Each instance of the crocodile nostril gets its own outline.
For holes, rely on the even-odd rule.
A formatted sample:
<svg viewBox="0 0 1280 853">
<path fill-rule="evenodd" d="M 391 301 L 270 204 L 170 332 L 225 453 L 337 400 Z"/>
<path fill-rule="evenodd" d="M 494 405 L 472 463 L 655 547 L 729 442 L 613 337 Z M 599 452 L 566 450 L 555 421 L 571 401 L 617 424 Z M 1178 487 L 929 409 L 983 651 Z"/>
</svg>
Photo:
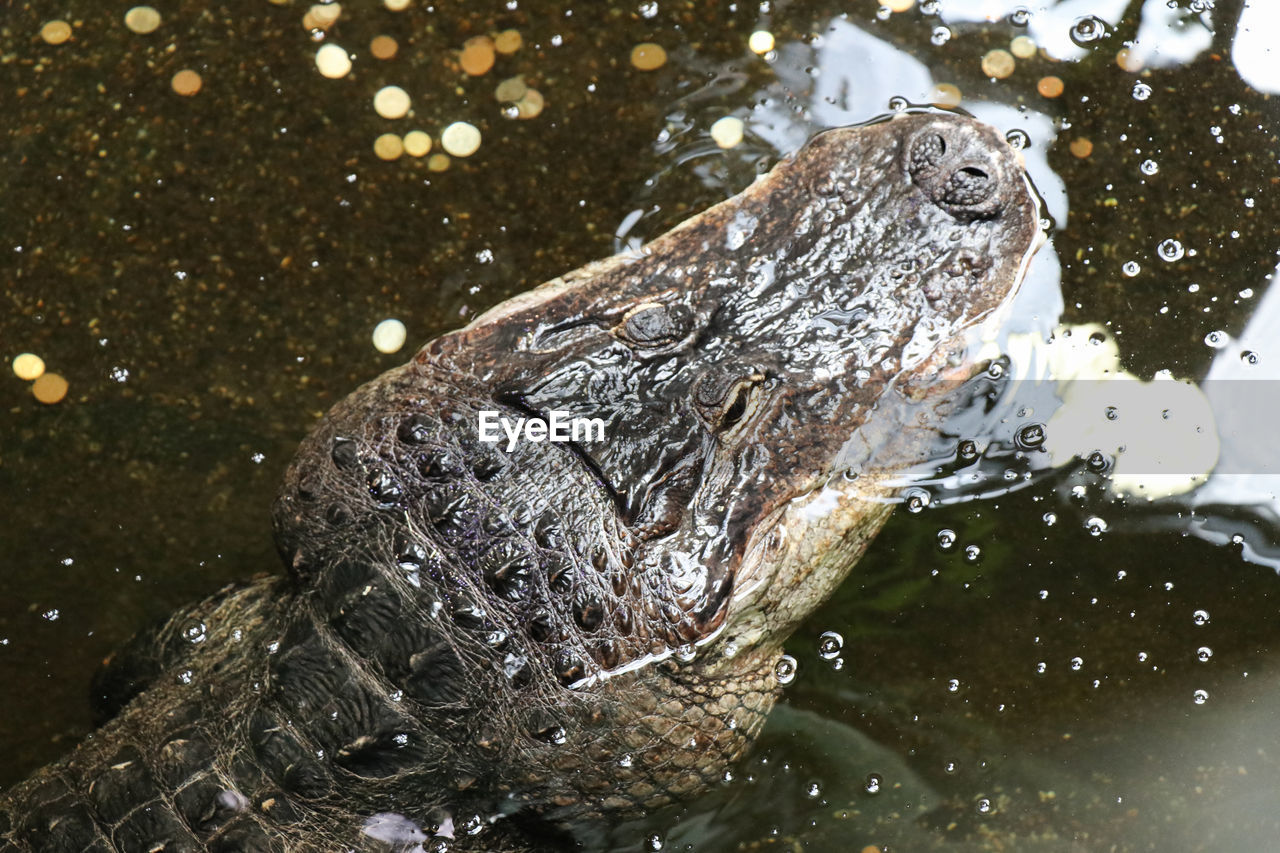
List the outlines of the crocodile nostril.
<svg viewBox="0 0 1280 853">
<path fill-rule="evenodd" d="M 939 134 L 925 134 L 918 138 L 911 147 L 910 158 L 911 171 L 915 172 L 936 169 L 947 152 L 947 145 L 945 139 Z"/>
<path fill-rule="evenodd" d="M 942 199 L 949 204 L 960 206 L 970 206 L 979 205 L 990 197 L 994 188 L 994 183 L 988 173 L 982 169 L 972 166 L 965 166 L 953 173 L 942 195 Z"/>
</svg>

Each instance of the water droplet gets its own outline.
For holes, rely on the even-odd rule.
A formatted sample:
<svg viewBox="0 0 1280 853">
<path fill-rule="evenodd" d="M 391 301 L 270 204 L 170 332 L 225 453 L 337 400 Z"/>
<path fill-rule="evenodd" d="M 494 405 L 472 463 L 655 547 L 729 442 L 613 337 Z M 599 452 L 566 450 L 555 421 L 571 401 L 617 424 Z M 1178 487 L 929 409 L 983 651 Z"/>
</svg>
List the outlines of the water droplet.
<svg viewBox="0 0 1280 853">
<path fill-rule="evenodd" d="M 917 487 L 908 490 L 904 501 L 908 511 L 912 513 L 919 513 L 930 504 L 931 499 L 931 495 L 927 490 Z"/>
<path fill-rule="evenodd" d="M 1211 348 L 1219 349 L 1226 346 L 1229 341 L 1229 337 L 1224 331 L 1218 330 L 1214 330 L 1205 335 L 1204 343 Z"/>
<path fill-rule="evenodd" d="M 940 0 L 922 0 L 919 7 L 921 14 L 928 16 L 937 15 L 940 10 Z"/>
<path fill-rule="evenodd" d="M 889 20 L 892 15 L 892 10 L 887 6 L 880 6 L 877 10 L 876 15 L 877 19 L 883 21 Z"/>
<path fill-rule="evenodd" d="M 1044 424 L 1039 423 L 1029 423 L 1019 429 L 1015 436 L 1015 444 L 1023 450 L 1032 450 L 1040 448 L 1044 444 L 1046 436 Z"/>
<path fill-rule="evenodd" d="M 976 808 L 979 813 L 984 815 L 992 813 L 993 808 L 992 803 L 990 799 L 986 797 L 981 797 L 976 802 Z"/>
<path fill-rule="evenodd" d="M 777 662 L 774 669 L 776 679 L 780 685 L 785 686 L 791 683 L 795 678 L 797 672 L 798 666 L 796 659 L 789 655 L 782 655 Z"/>
<path fill-rule="evenodd" d="M 1157 244 L 1157 252 L 1160 258 L 1167 262 L 1171 262 L 1179 260 L 1184 257 L 1185 251 L 1183 245 L 1177 240 L 1172 238 L 1168 238 Z"/>
<path fill-rule="evenodd" d="M 989 364 L 986 372 L 989 378 L 996 380 L 1002 379 L 1005 375 L 1007 371 L 1007 366 L 1005 362 L 1001 360 L 994 360 Z"/>
<path fill-rule="evenodd" d="M 1079 671 L 1083 666 L 1084 661 L 1080 656 L 1071 657 L 1070 664 L 1070 668 L 1074 671 Z"/>
<path fill-rule="evenodd" d="M 1195 704 L 1200 705 L 1205 704 L 1209 697 L 1208 691 L 1201 689 L 1196 689 L 1193 694 L 1193 700 Z"/>
<path fill-rule="evenodd" d="M 980 546 L 971 543 L 964 548 L 964 559 L 970 563 L 976 563 L 981 559 L 982 553 Z"/>
<path fill-rule="evenodd" d="M 1153 91 L 1151 86 L 1144 82 L 1140 81 L 1134 84 L 1131 94 L 1134 99 L 1140 101 L 1145 101 L 1151 97 Z"/>
<path fill-rule="evenodd" d="M 633 756 L 630 754 L 624 754 L 618 758 L 617 763 L 621 768 L 630 768 L 633 764 Z"/>
<path fill-rule="evenodd" d="M 1010 14 L 1008 19 L 1010 24 L 1017 27 L 1024 27 L 1028 25 L 1031 19 L 1032 15 L 1031 11 L 1025 7 L 1016 7 Z"/>
<path fill-rule="evenodd" d="M 643 2 L 638 8 L 640 15 L 646 19 L 651 19 L 657 15 L 659 10 L 658 3 L 651 0 L 648 2 Z"/>
<path fill-rule="evenodd" d="M 974 441 L 966 439 L 959 442 L 957 449 L 957 455 L 960 461 L 967 462 L 975 460 L 978 456 L 978 451 L 976 443 Z"/>
<path fill-rule="evenodd" d="M 1201 662 L 1206 662 L 1210 660 L 1213 654 L 1212 649 L 1206 646 L 1198 647 L 1197 654 L 1197 659 Z"/>
<path fill-rule="evenodd" d="M 1106 521 L 1100 517 L 1096 516 L 1090 516 L 1085 523 L 1085 527 L 1091 535 L 1096 537 L 1100 536 L 1107 531 L 1108 526 Z"/>
<path fill-rule="evenodd" d="M 45 611 L 41 614 L 44 619 L 48 621 L 57 621 L 60 616 L 60 611 L 56 608 L 52 608 Z"/>
<path fill-rule="evenodd" d="M 1137 276 L 1141 270 L 1141 266 L 1135 261 L 1130 260 L 1124 263 L 1121 268 L 1122 274 L 1131 278 Z"/>
<path fill-rule="evenodd" d="M 1198 626 L 1202 626 L 1208 624 L 1210 621 L 1210 614 L 1206 611 L 1202 609 L 1198 609 L 1193 612 L 1193 623 Z"/>
<path fill-rule="evenodd" d="M 864 790 L 869 794 L 873 795 L 877 794 L 881 791 L 883 783 L 883 779 L 881 775 L 876 773 L 871 773 L 867 775 L 864 784 Z"/>
<path fill-rule="evenodd" d="M 654 853 L 663 850 L 665 842 L 662 836 L 656 832 L 647 837 L 646 842 L 646 849 Z"/>
<path fill-rule="evenodd" d="M 957 539 L 957 535 L 954 530 L 947 528 L 943 528 L 938 531 L 937 536 L 937 541 L 940 548 L 945 551 L 951 550 L 955 546 Z"/>
<path fill-rule="evenodd" d="M 1151 159 L 1144 159 L 1139 165 L 1139 169 L 1144 175 L 1151 176 L 1157 174 L 1159 170 L 1159 166 L 1157 162 Z"/>
<path fill-rule="evenodd" d="M 910 103 L 906 98 L 899 96 L 894 96 L 889 99 L 888 104 L 888 108 L 890 111 L 897 112 L 903 111 L 909 107 Z"/>
<path fill-rule="evenodd" d="M 1016 128 L 1009 130 L 1006 134 L 1006 140 L 1011 147 L 1017 150 L 1024 150 L 1030 147 L 1031 143 L 1030 136 L 1024 131 Z"/>
<path fill-rule="evenodd" d="M 1253 351 L 1246 350 L 1241 353 L 1240 358 L 1243 363 L 1249 365 L 1255 365 L 1259 363 L 1259 357 L 1257 353 Z"/>
<path fill-rule="evenodd" d="M 948 42 L 952 36 L 951 30 L 944 26 L 938 26 L 933 29 L 930 39 L 932 44 L 936 46 L 940 46 Z"/>
<path fill-rule="evenodd" d="M 697 651 L 694 645 L 686 643 L 679 646 L 674 650 L 674 655 L 677 660 L 682 663 L 689 663 L 693 661 L 697 655 Z"/>
<path fill-rule="evenodd" d="M 500 109 L 500 113 L 504 118 L 513 120 L 519 118 L 520 114 L 518 105 L 512 103 L 503 105 Z"/>
<path fill-rule="evenodd" d="M 1076 45 L 1084 47 L 1103 39 L 1109 34 L 1106 23 L 1096 16 L 1088 15 L 1077 19 L 1072 26 L 1069 34 L 1071 39 Z"/>
<path fill-rule="evenodd" d="M 844 641 L 842 635 L 837 632 L 831 631 L 826 631 L 820 635 L 818 643 L 818 653 L 820 657 L 826 660 L 831 660 L 838 657 L 843 647 Z"/>
</svg>

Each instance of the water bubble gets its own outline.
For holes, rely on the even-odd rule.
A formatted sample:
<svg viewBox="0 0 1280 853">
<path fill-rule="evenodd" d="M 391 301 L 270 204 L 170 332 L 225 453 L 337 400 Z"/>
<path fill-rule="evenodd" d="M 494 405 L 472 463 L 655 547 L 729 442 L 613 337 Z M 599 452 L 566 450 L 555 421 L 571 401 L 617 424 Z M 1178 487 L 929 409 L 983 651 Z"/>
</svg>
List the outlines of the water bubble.
<svg viewBox="0 0 1280 853">
<path fill-rule="evenodd" d="M 1108 35 L 1107 26 L 1103 20 L 1094 15 L 1088 15 L 1077 19 L 1072 26 L 1069 34 L 1072 41 L 1077 45 L 1083 47 L 1095 42 L 1099 41 Z"/>
<path fill-rule="evenodd" d="M 1134 84 L 1131 94 L 1135 100 L 1142 101 L 1149 99 L 1153 91 L 1151 86 L 1144 82 L 1140 81 Z"/>
<path fill-rule="evenodd" d="M 1045 674 L 1047 670 L 1047 666 L 1046 662 L 1041 661 L 1036 664 L 1036 672 L 1041 675 Z"/>
<path fill-rule="evenodd" d="M 992 361 L 988 366 L 986 371 L 989 378 L 995 380 L 1003 379 L 1007 371 L 1007 364 L 1004 360 L 998 359 Z"/>
<path fill-rule="evenodd" d="M 1084 661 L 1080 656 L 1071 657 L 1070 664 L 1070 668 L 1074 671 L 1079 671 L 1083 666 Z"/>
<path fill-rule="evenodd" d="M 986 797 L 981 797 L 976 802 L 976 808 L 979 813 L 984 815 L 992 813 L 993 808 L 992 803 L 990 799 Z"/>
<path fill-rule="evenodd" d="M 1087 457 L 1086 462 L 1087 467 L 1095 473 L 1105 473 L 1111 465 L 1110 460 L 1107 455 L 1096 449 Z"/>
<path fill-rule="evenodd" d="M 1104 415 L 1108 421 L 1114 421 L 1118 420 L 1119 416 L 1118 408 L 1114 406 L 1107 406 L 1104 410 Z"/>
<path fill-rule="evenodd" d="M 1040 448 L 1045 443 L 1045 425 L 1040 423 L 1030 423 L 1020 428 L 1015 436 L 1015 444 L 1023 450 L 1032 450 Z"/>
<path fill-rule="evenodd" d="M 964 548 L 964 559 L 970 563 L 976 563 L 981 559 L 982 553 L 980 546 L 971 543 Z"/>
<path fill-rule="evenodd" d="M 1122 274 L 1131 278 L 1137 276 L 1141 270 L 1141 266 L 1135 261 L 1126 261 L 1121 268 Z"/>
<path fill-rule="evenodd" d="M 931 43 L 936 46 L 940 46 L 949 41 L 952 36 L 951 30 L 944 26 L 938 26 L 933 29 L 930 39 Z"/>
<path fill-rule="evenodd" d="M 1057 521 L 1057 517 L 1056 513 L 1049 511 L 1042 516 L 1042 519 L 1046 526 L 1051 526 L 1055 525 Z"/>
<path fill-rule="evenodd" d="M 869 773 L 866 777 L 864 784 L 864 790 L 869 794 L 873 795 L 877 794 L 881 791 L 883 783 L 883 779 L 881 775 L 877 773 Z"/>
<path fill-rule="evenodd" d="M 1167 262 L 1171 262 L 1179 260 L 1184 257 L 1185 251 L 1183 245 L 1177 240 L 1172 238 L 1168 238 L 1157 244 L 1157 252 L 1160 258 Z"/>
<path fill-rule="evenodd" d="M 968 462 L 975 460 L 978 456 L 978 451 L 976 443 L 972 440 L 965 439 L 959 442 L 957 448 L 957 456 L 961 461 Z"/>
<path fill-rule="evenodd" d="M 920 488 L 912 488 L 907 491 L 905 500 L 905 504 L 908 511 L 914 513 L 919 513 L 931 503 L 931 495 L 927 490 Z"/>
<path fill-rule="evenodd" d="M 947 691 L 951 693 L 955 693 L 959 691 L 960 687 L 960 680 L 953 678 L 948 680 L 947 687 Z"/>
<path fill-rule="evenodd" d="M 202 642 L 206 639 L 207 631 L 205 623 L 197 621 L 189 625 L 183 629 L 182 635 L 184 639 L 193 644 L 197 644 Z"/>
<path fill-rule="evenodd" d="M 632 767 L 633 763 L 633 756 L 630 754 L 624 754 L 618 758 L 617 763 L 619 767 L 626 768 Z"/>
<path fill-rule="evenodd" d="M 922 0 L 919 6 L 920 13 L 927 16 L 937 15 L 940 10 L 940 0 Z"/>
<path fill-rule="evenodd" d="M 1257 353 L 1253 351 L 1246 350 L 1241 353 L 1240 358 L 1243 363 L 1249 365 L 1255 365 L 1259 363 L 1259 357 Z"/>
<path fill-rule="evenodd" d="M 843 647 L 844 641 L 842 635 L 834 631 L 827 631 L 820 634 L 818 645 L 818 653 L 820 657 L 826 660 L 831 660 L 838 657 Z"/>
<path fill-rule="evenodd" d="M 1152 159 L 1144 159 L 1139 165 L 1140 171 L 1145 175 L 1152 176 L 1158 173 L 1159 169 L 1158 163 Z"/>
<path fill-rule="evenodd" d="M 41 617 L 48 621 L 57 621 L 60 617 L 60 611 L 56 608 L 52 608 L 42 612 Z"/>
<path fill-rule="evenodd" d="M 1193 692 L 1193 700 L 1195 704 L 1202 705 L 1206 703 L 1209 697 L 1208 691 L 1202 689 L 1198 689 Z"/>
<path fill-rule="evenodd" d="M 775 676 L 779 684 L 783 686 L 789 685 L 795 679 L 797 672 L 798 664 L 795 658 L 789 655 L 784 654 L 779 659 L 775 665 L 774 670 Z"/>
<path fill-rule="evenodd" d="M 945 551 L 951 550 L 955 545 L 957 541 L 957 535 L 954 530 L 947 528 L 942 528 L 937 533 L 937 540 L 939 548 Z"/>
<path fill-rule="evenodd" d="M 810 782 L 806 788 L 806 796 L 811 799 L 816 799 L 821 796 L 821 786 L 816 782 Z"/>
<path fill-rule="evenodd" d="M 651 19 L 657 15 L 659 10 L 658 3 L 651 0 L 648 2 L 644 2 L 637 8 L 642 18 Z"/>
<path fill-rule="evenodd" d="M 1229 337 L 1224 331 L 1218 330 L 1214 330 L 1205 335 L 1204 343 L 1211 348 L 1218 349 L 1225 347 L 1229 341 Z"/>
<path fill-rule="evenodd" d="M 1210 614 L 1206 611 L 1202 609 L 1198 609 L 1193 612 L 1193 623 L 1197 626 L 1202 626 L 1208 624 L 1210 621 Z"/>
<path fill-rule="evenodd" d="M 885 21 L 889 20 L 892 15 L 892 9 L 887 6 L 881 6 L 877 9 L 876 16 L 878 20 Z"/>
<path fill-rule="evenodd" d="M 1011 12 L 1008 19 L 1010 24 L 1017 27 L 1024 27 L 1028 25 L 1032 16 L 1031 11 L 1025 7 L 1018 7 Z"/>
<path fill-rule="evenodd" d="M 943 768 L 945 773 L 950 774 L 955 773 L 958 768 L 956 762 L 952 761 L 948 761 L 944 763 Z"/>
<path fill-rule="evenodd" d="M 1006 140 L 1011 147 L 1017 150 L 1025 150 L 1030 146 L 1031 142 L 1030 136 L 1023 130 L 1017 128 L 1009 130 L 1006 134 Z"/>
<path fill-rule="evenodd" d="M 1197 659 L 1201 662 L 1206 662 L 1210 660 L 1213 654 L 1212 649 L 1206 646 L 1202 646 L 1197 649 Z"/>
<path fill-rule="evenodd" d="M 906 109 L 910 106 L 910 102 L 906 98 L 899 96 L 892 96 L 888 102 L 888 110 L 895 112 L 900 112 Z"/>
<path fill-rule="evenodd" d="M 513 103 L 509 103 L 500 107 L 500 113 L 504 118 L 512 120 L 519 118 L 520 114 L 519 106 Z"/>
<path fill-rule="evenodd" d="M 656 853 L 664 849 L 665 842 L 662 836 L 657 833 L 652 833 L 646 839 L 646 850 Z"/>
<path fill-rule="evenodd" d="M 1085 522 L 1085 527 L 1091 535 L 1096 537 L 1100 536 L 1107 531 L 1108 527 L 1107 522 L 1099 516 L 1091 516 Z"/>
</svg>

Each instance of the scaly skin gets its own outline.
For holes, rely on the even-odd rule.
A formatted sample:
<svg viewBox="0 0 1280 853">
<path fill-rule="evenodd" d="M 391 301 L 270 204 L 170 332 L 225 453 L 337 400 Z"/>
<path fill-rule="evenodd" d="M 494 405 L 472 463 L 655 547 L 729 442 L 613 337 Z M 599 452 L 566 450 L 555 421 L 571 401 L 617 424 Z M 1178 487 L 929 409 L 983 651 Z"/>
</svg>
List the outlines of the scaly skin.
<svg viewBox="0 0 1280 853">
<path fill-rule="evenodd" d="M 778 695 L 773 670 L 783 640 L 853 567 L 890 512 L 891 477 L 913 462 L 947 406 L 942 373 L 955 373 L 960 334 L 1007 301 L 1038 238 L 1037 204 L 1012 151 L 991 129 L 956 115 L 917 113 L 820 135 L 743 193 L 695 217 L 634 255 L 597 262 L 497 307 L 464 329 L 427 344 L 411 362 L 364 386 L 330 412 L 297 452 L 274 510 L 276 541 L 290 574 L 228 590 L 185 611 L 117 656 L 100 687 L 117 716 L 62 762 L 42 771 L 0 799 L 0 850 L 517 850 L 556 849 L 567 831 L 693 796 L 713 783 L 749 746 Z M 485 409 L 513 418 L 560 411 L 604 421 L 603 441 L 492 443 L 480 440 L 477 421 Z"/>
</svg>

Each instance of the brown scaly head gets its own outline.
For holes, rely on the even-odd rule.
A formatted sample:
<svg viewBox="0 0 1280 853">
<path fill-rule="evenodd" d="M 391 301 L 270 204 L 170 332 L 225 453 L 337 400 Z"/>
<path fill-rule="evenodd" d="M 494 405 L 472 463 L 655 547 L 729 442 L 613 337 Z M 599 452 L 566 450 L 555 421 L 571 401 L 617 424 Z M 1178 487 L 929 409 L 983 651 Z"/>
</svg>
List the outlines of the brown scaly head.
<svg viewBox="0 0 1280 853">
<path fill-rule="evenodd" d="M 695 217 L 635 253 L 599 261 L 495 307 L 465 328 L 428 343 L 410 363 L 366 385 L 328 415 L 298 453 L 276 508 L 277 540 L 315 619 L 342 628 L 377 601 L 378 614 L 362 621 L 382 639 L 351 641 L 377 677 L 396 687 L 430 743 L 442 750 L 430 768 L 459 792 L 564 816 L 651 805 L 697 789 L 744 749 L 774 698 L 771 664 L 787 635 L 847 574 L 888 514 L 885 479 L 919 460 L 906 423 L 958 347 L 959 336 L 1009 300 L 1040 237 L 1038 204 L 1014 152 L 997 132 L 965 116 L 921 111 L 820 134 L 739 195 Z M 554 416 L 566 422 L 569 441 L 510 439 L 495 423 Z"/>
</svg>

